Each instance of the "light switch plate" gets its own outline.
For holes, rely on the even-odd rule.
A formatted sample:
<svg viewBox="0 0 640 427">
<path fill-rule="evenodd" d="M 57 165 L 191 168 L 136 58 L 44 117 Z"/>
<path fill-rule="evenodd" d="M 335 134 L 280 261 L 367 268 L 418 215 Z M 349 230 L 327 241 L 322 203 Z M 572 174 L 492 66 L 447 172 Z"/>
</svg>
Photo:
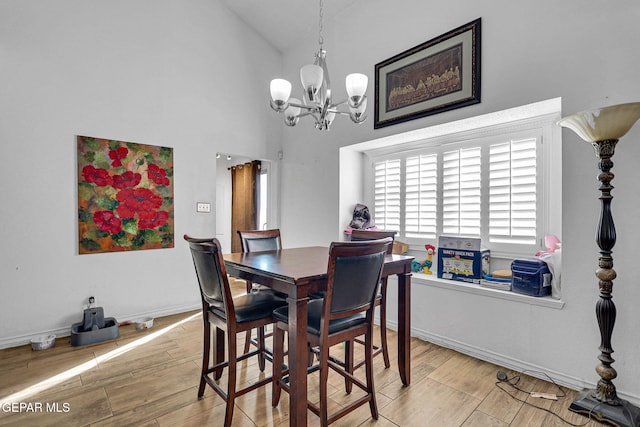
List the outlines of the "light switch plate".
<svg viewBox="0 0 640 427">
<path fill-rule="evenodd" d="M 210 213 L 211 211 L 211 203 L 207 202 L 197 202 L 196 207 L 196 211 L 199 213 Z"/>
</svg>

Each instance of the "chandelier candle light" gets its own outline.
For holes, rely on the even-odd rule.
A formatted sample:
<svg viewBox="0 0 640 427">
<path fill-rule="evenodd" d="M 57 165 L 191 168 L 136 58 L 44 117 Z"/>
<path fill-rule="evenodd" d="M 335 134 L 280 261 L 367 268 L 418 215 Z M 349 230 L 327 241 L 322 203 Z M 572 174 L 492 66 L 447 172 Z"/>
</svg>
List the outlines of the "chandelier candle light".
<svg viewBox="0 0 640 427">
<path fill-rule="evenodd" d="M 273 79 L 270 84 L 271 100 L 271 108 L 277 112 L 284 113 L 284 123 L 289 126 L 295 126 L 298 122 L 300 117 L 309 116 L 314 117 L 316 129 L 327 130 L 337 114 L 348 115 L 354 123 L 359 124 L 365 121 L 366 117 L 365 113 L 367 102 L 365 94 L 369 80 L 366 75 L 358 73 L 346 75 L 346 90 L 349 98 L 337 103 L 332 103 L 332 95 L 329 75 L 326 63 L 326 52 L 323 48 L 322 26 L 323 10 L 323 2 L 320 0 L 319 31 L 319 50 L 315 55 L 315 61 L 313 65 L 306 65 L 301 68 L 300 73 L 301 82 L 304 89 L 303 100 L 291 97 L 291 83 L 284 79 Z M 337 107 L 346 103 L 349 111 L 340 111 Z"/>
<path fill-rule="evenodd" d="M 601 336 L 599 362 L 596 371 L 600 377 L 595 390 L 587 390 L 581 393 L 571 405 L 570 410 L 619 426 L 640 426 L 640 409 L 619 398 L 612 380 L 617 377 L 617 371 L 611 366 L 614 361 L 611 355 L 614 351 L 611 344 L 611 339 L 616 317 L 616 308 L 612 299 L 613 281 L 617 275 L 613 267 L 612 250 L 616 241 L 616 232 L 611 212 L 612 188 L 611 182 L 614 177 L 612 160 L 618 140 L 627 133 L 640 117 L 640 102 L 612 106 L 579 113 L 563 118 L 557 123 L 561 126 L 569 128 L 594 147 L 600 171 L 598 175 L 601 205 L 600 219 L 596 233 L 596 240 L 600 250 L 600 255 L 596 275 L 599 284 L 600 298 L 596 305 L 596 314 Z"/>
</svg>

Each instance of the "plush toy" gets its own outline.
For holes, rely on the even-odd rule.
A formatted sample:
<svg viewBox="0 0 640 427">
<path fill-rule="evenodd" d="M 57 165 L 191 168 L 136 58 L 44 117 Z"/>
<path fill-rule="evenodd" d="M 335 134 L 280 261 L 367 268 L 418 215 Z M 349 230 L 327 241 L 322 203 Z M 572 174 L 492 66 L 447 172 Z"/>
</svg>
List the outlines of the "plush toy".
<svg viewBox="0 0 640 427">
<path fill-rule="evenodd" d="M 411 268 L 412 272 L 421 272 L 425 274 L 433 274 L 430 270 L 433 264 L 432 259 L 435 252 L 435 246 L 428 244 L 424 246 L 427 251 L 427 258 L 421 262 L 413 261 L 411 264 Z"/>
</svg>

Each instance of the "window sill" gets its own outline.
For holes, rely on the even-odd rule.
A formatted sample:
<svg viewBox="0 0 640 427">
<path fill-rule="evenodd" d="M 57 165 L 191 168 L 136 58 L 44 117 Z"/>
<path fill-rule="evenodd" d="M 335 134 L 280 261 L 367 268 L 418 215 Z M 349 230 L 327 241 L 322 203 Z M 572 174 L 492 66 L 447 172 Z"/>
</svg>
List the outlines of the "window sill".
<svg viewBox="0 0 640 427">
<path fill-rule="evenodd" d="M 554 299 L 550 297 L 537 297 L 529 296 L 512 292 L 483 287 L 479 285 L 452 280 L 440 279 L 433 275 L 429 275 L 421 273 L 412 273 L 412 284 L 420 284 L 455 291 L 468 293 L 517 302 L 530 305 L 534 305 L 561 310 L 565 303 L 563 300 Z"/>
</svg>

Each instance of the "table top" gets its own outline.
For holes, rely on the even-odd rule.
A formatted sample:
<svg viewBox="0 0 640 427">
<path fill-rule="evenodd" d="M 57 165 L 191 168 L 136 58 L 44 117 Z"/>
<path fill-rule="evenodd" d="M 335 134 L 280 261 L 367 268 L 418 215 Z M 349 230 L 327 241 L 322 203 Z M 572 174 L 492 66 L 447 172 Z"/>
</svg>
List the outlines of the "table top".
<svg viewBox="0 0 640 427">
<path fill-rule="evenodd" d="M 313 280 L 326 278 L 329 255 L 329 247 L 314 246 L 310 247 L 291 248 L 274 251 L 239 253 L 224 254 L 225 263 L 232 264 L 239 270 L 248 269 L 262 271 L 280 280 L 296 282 Z M 393 254 L 385 257 L 385 266 L 389 265 L 410 263 L 413 257 Z"/>
<path fill-rule="evenodd" d="M 321 279 L 326 276 L 329 254 L 329 249 L 326 247 L 304 247 L 300 248 L 292 248 L 273 251 L 238 253 L 233 253 L 224 255 L 224 259 L 227 264 L 231 263 L 238 269 L 242 270 L 246 268 L 265 272 L 284 281 L 293 281 Z"/>
</svg>

